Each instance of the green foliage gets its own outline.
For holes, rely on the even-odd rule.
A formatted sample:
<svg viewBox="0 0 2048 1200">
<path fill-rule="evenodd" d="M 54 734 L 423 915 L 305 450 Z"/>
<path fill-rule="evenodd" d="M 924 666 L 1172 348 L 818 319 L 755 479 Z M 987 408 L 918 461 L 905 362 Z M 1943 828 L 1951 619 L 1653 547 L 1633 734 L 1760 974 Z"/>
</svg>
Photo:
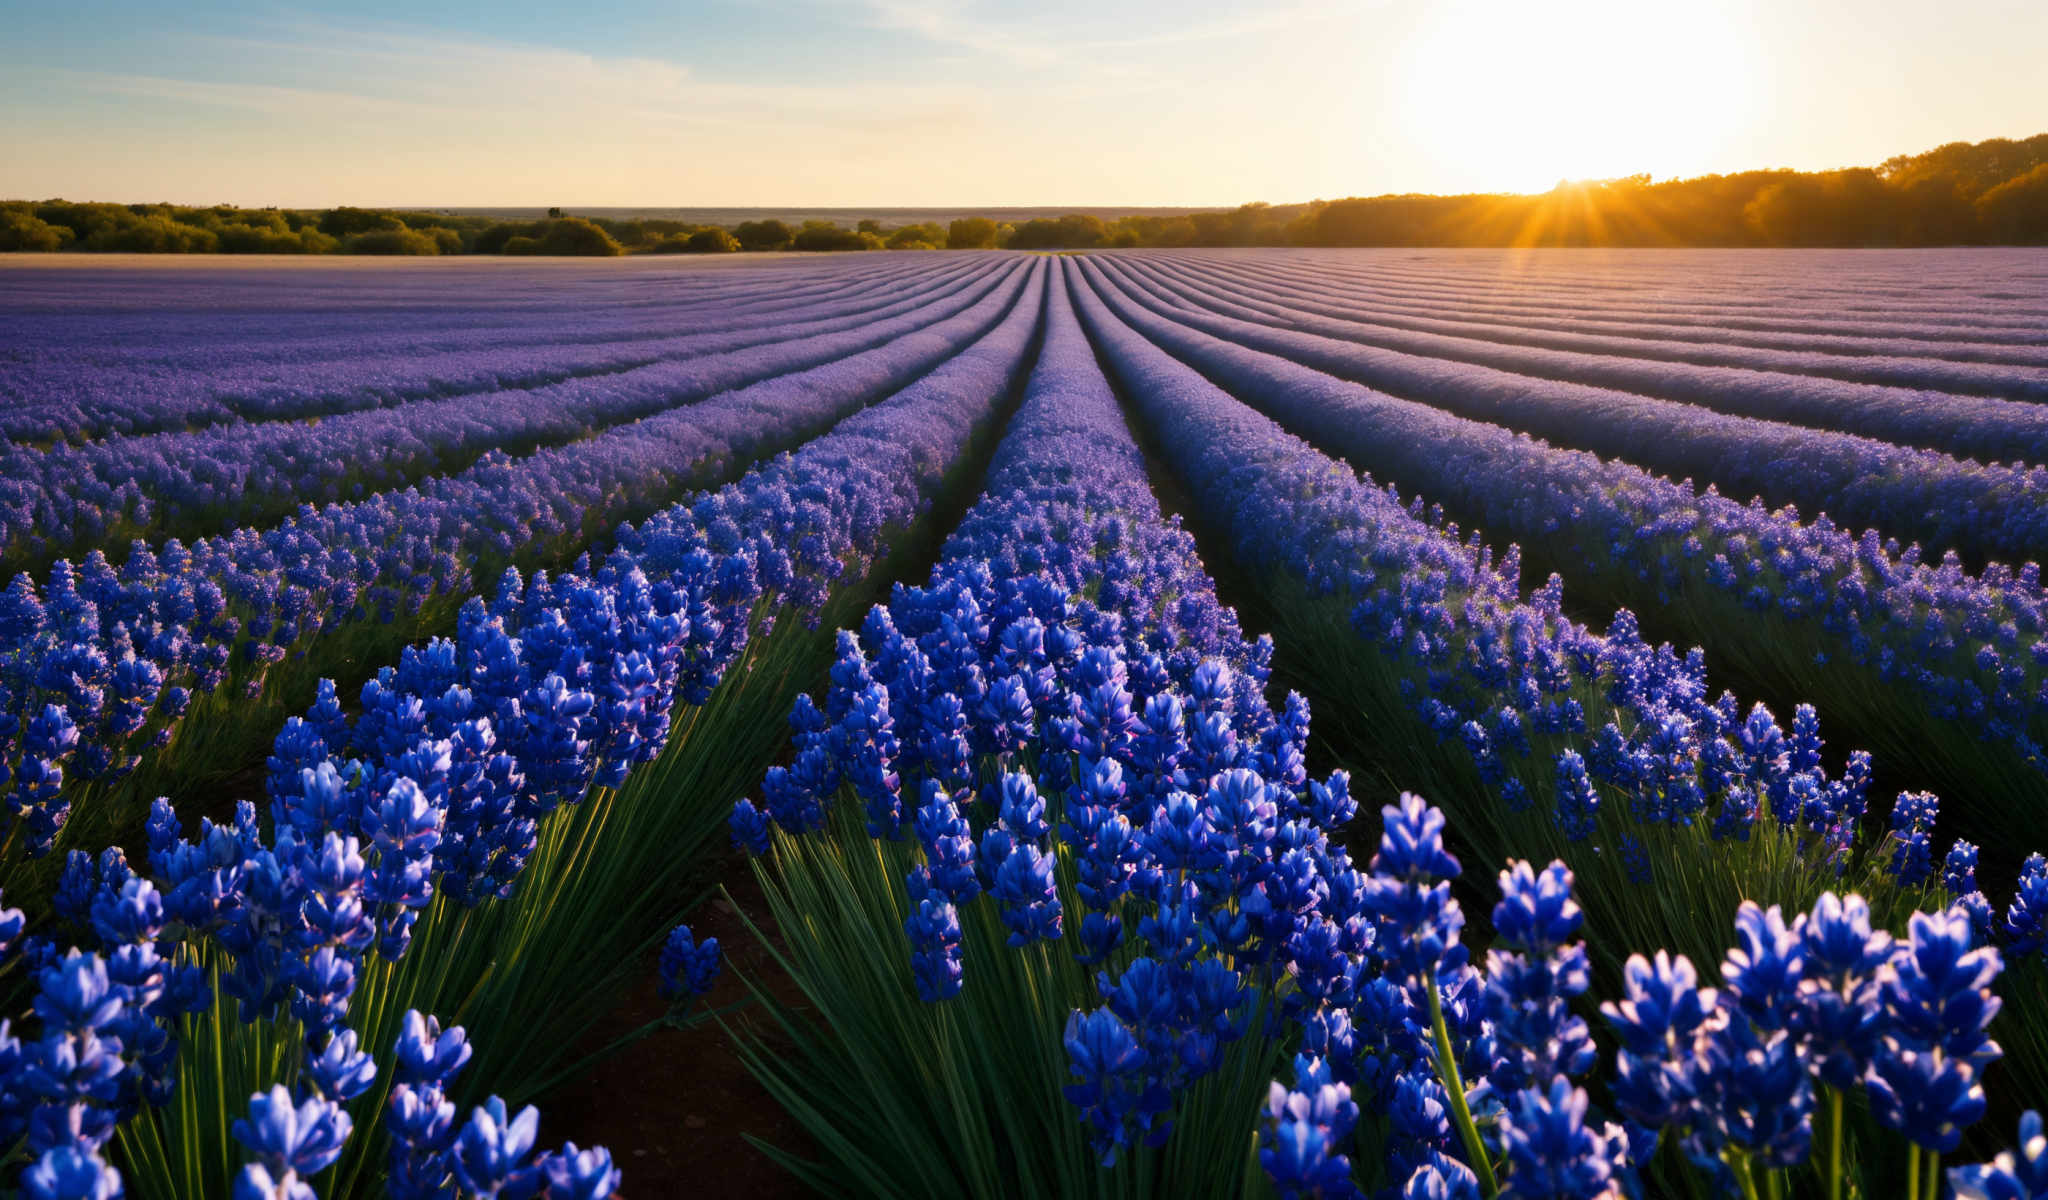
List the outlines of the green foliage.
<svg viewBox="0 0 2048 1200">
<path fill-rule="evenodd" d="M 218 235 L 218 250 L 223 253 L 308 254 L 334 253 L 338 247 L 338 239 L 310 227 L 294 232 L 288 230 L 237 223 L 223 228 Z"/>
<path fill-rule="evenodd" d="M 725 253 L 738 251 L 741 245 L 728 231 L 717 227 L 703 227 L 690 232 L 674 233 L 641 247 L 643 252 L 660 254 L 681 253 Z"/>
<path fill-rule="evenodd" d="M 1107 229 L 1099 218 L 1084 214 L 1069 214 L 1055 219 L 1041 218 L 1029 221 L 1015 229 L 1004 244 L 1007 248 L 1032 250 L 1055 249 L 1088 249 L 1103 244 Z"/>
<path fill-rule="evenodd" d="M 581 218 L 567 217 L 546 221 L 537 239 L 537 246 L 530 253 L 555 256 L 615 256 L 623 253 L 623 248 L 610 235 L 593 223 Z"/>
<path fill-rule="evenodd" d="M 906 249 L 937 249 L 948 244 L 949 232 L 933 222 L 902 226 L 888 233 L 885 242 L 886 248 L 893 250 Z"/>
<path fill-rule="evenodd" d="M 218 250 L 218 237 L 211 230 L 178 222 L 162 214 L 135 218 L 127 223 L 104 228 L 85 239 L 85 248 L 90 250 L 138 253 L 208 253 Z"/>
<path fill-rule="evenodd" d="M 774 1023 L 740 1038 L 740 1051 L 750 1070 L 803 1130 L 816 1158 L 805 1159 L 779 1147 L 764 1147 L 779 1163 L 821 1194 L 882 1198 L 1094 1197 L 1111 1200 L 1164 1196 L 1228 1200 L 1261 1193 L 1263 1181 L 1248 1133 L 1281 1062 L 1277 1040 L 1252 1035 L 1225 1044 L 1222 1065 L 1181 1098 L 1165 1145 L 1127 1149 L 1114 1168 L 1102 1169 L 1064 1087 L 1072 1082 L 1061 1033 L 1071 1011 L 1100 1003 L 1094 967 L 1084 966 L 1077 921 L 1067 924 L 1058 943 L 1011 948 L 992 904 L 967 904 L 960 913 L 967 980 L 958 997 L 927 1005 L 914 992 L 903 928 L 908 909 L 903 880 L 920 855 L 913 841 L 879 841 L 868 837 L 849 789 L 832 808 L 828 830 L 795 838 L 776 832 L 772 855 L 751 862 L 779 938 L 772 957 L 797 991 L 787 998 L 751 982 L 753 997 Z M 1063 852 L 1055 868 L 1064 912 L 1080 912 L 1073 860 Z M 1115 975 L 1136 953 L 1126 945 L 1101 968 Z"/>
<path fill-rule="evenodd" d="M 1974 207 L 1979 223 L 1994 241 L 2006 243 L 2048 243 L 2048 162 L 2043 162 L 2025 173 L 2010 179 L 1988 190 L 1975 201 Z"/>
<path fill-rule="evenodd" d="M 349 236 L 342 245 L 345 253 L 375 255 L 435 255 L 441 252 L 439 242 L 431 235 L 401 226 L 397 228 L 377 228 Z"/>
<path fill-rule="evenodd" d="M 865 230 L 846 230 L 831 222 L 813 220 L 805 222 L 801 230 L 797 231 L 792 240 L 793 247 L 800 251 L 851 251 L 883 248 L 883 241 L 877 233 Z"/>
<path fill-rule="evenodd" d="M 734 228 L 733 233 L 743 250 L 752 251 L 771 251 L 787 248 L 794 240 L 794 232 L 780 220 L 768 220 L 743 222 Z"/>
<path fill-rule="evenodd" d="M 67 227 L 48 224 L 23 207 L 8 206 L 0 209 L 0 252 L 29 251 L 47 252 L 59 250 L 73 239 L 72 231 Z"/>
<path fill-rule="evenodd" d="M 992 249 L 998 245 L 998 230 L 995 222 L 987 218 L 967 217 L 953 220 L 948 228 L 945 245 L 951 249 Z"/>
<path fill-rule="evenodd" d="M 738 240 L 725 230 L 716 228 L 706 228 L 689 235 L 685 240 L 685 251 L 692 253 L 725 253 L 738 251 L 740 247 Z"/>
</svg>

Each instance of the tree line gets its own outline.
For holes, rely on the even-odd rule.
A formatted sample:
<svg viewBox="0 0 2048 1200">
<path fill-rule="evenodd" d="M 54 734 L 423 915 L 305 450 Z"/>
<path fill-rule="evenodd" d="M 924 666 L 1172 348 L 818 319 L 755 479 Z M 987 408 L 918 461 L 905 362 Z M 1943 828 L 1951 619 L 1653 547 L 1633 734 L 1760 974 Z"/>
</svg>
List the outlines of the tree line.
<svg viewBox="0 0 2048 1200">
<path fill-rule="evenodd" d="M 1812 172 L 1763 170 L 1658 182 L 1644 176 L 1565 184 L 1540 194 L 1389 195 L 1162 216 L 1134 215 L 1108 220 L 1080 213 L 1010 224 L 979 217 L 893 226 L 866 219 L 849 229 L 827 221 L 753 220 L 726 227 L 660 219 L 625 220 L 550 212 L 529 223 L 439 212 L 340 207 L 322 210 L 32 201 L 0 201 L 0 251 L 102 251 L 204 253 L 591 255 L 929 249 L 1081 249 L 1111 247 L 1324 246 L 1479 247 L 1528 246 L 1913 246 L 2048 243 L 2048 133 L 2025 139 L 1953 143 L 1871 167 Z"/>
</svg>

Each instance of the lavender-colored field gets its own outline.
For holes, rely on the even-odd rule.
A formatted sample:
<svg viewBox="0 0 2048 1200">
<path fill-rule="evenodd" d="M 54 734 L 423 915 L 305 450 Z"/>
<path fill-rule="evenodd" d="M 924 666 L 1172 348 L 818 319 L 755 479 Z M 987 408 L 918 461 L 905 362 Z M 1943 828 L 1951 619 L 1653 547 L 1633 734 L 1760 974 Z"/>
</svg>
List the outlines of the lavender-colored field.
<svg viewBox="0 0 2048 1200">
<path fill-rule="evenodd" d="M 1190 248 L 1048 256 L 992 252 L 508 262 L 0 260 L 0 782 L 8 801 L 0 886 L 41 966 L 72 944 L 171 970 L 174 987 L 120 992 L 109 1091 L 51 1083 L 60 1047 L 11 1053 L 0 1101 L 39 1095 L 31 1157 L 79 1149 L 116 1123 L 131 1195 L 211 1194 L 236 1176 L 240 1153 L 175 1096 L 180 1056 L 231 1052 L 324 1082 L 345 1030 L 387 1068 L 411 1006 L 468 1026 L 473 1091 L 575 1097 L 562 1072 L 620 1004 L 684 897 L 728 842 L 754 854 L 814 1032 L 742 1057 L 762 1091 L 853 1179 L 867 1169 L 860 1118 L 898 1104 L 902 1061 L 949 1054 L 947 1102 L 889 1122 L 892 1137 L 954 1147 L 986 1134 L 933 1114 L 993 1105 L 972 1038 L 1047 1039 L 1008 1063 L 1052 1099 L 1064 1141 L 940 1154 L 912 1192 L 1001 1194 L 1012 1152 L 1064 1193 L 1114 1145 L 1129 1154 L 1104 1194 L 1245 1192 L 1144 1143 L 1176 1098 L 1246 1172 L 1249 1140 L 1311 1137 L 1264 1088 L 1324 1097 L 1321 1056 L 1379 1037 L 1337 1081 L 1359 1093 L 1435 1079 L 1426 1005 L 1388 999 L 1437 968 L 1473 1082 L 1522 1098 L 1552 1066 L 1497 1003 L 1515 964 L 1411 961 L 1387 895 L 1437 870 L 1369 866 L 1373 813 L 1401 787 L 1425 792 L 1481 882 L 1511 858 L 1570 864 L 1597 996 L 1619 995 L 1628 954 L 1667 946 L 1712 969 L 1744 899 L 1806 913 L 1823 890 L 1862 892 L 1908 948 L 1942 937 L 1998 947 L 2014 1002 L 1964 1036 L 1898 1013 L 1918 948 L 1853 968 L 1890 981 L 1853 1075 L 1800 1032 L 1786 1112 L 1841 1089 L 1884 1126 L 1910 1071 L 1979 1072 L 1986 1026 L 2006 1048 L 1991 1105 L 2005 1139 L 2020 1099 L 2048 1094 L 2048 766 L 2048 251 L 1209 251 Z M 1698 1074 L 1669 1128 L 1700 1131 L 1729 1028 L 1777 1047 L 1805 1027 L 1752 1003 L 1760 913 L 1716 1011 L 1670 1069 Z M 348 1194 L 378 1194 L 385 1172 L 472 1184 L 453 1141 L 392 1119 L 382 1141 L 337 1150 Z M 1382 1184 L 1475 1150 L 1398 1129 L 1357 1180 Z M 708 992 L 715 957 L 685 935 L 660 958 L 664 994 Z M 604 1194 L 595 1159 L 513 1156 Z M 883 989 L 910 1016 L 863 1024 L 845 1003 Z M 631 1085 L 680 1105 L 690 1073 L 651 1070 Z M 972 992 L 991 979 L 1030 997 L 1028 1018 Z M 1388 814 L 1418 846 L 1435 837 L 1414 805 Z M 1283 1189 L 1329 1164 L 1265 1159 Z M 406 1086 L 434 1098 L 448 1082 L 408 1059 Z M 613 1136 L 571 1107 L 580 1138 Z M 1624 1073 L 1655 1057 L 1627 1041 Z"/>
</svg>

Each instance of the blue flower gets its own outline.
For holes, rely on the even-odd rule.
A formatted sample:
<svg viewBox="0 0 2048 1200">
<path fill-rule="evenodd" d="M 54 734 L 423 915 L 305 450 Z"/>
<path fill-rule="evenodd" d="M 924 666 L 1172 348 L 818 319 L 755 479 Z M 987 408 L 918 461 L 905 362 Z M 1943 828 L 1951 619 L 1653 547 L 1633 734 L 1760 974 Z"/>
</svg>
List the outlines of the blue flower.
<svg viewBox="0 0 2048 1200">
<path fill-rule="evenodd" d="M 267 1166 L 260 1164 L 245 1164 L 237 1176 L 233 1187 L 232 1200 L 317 1200 L 317 1194 L 311 1186 L 300 1180 L 295 1172 L 288 1171 L 275 1175 Z"/>
<path fill-rule="evenodd" d="M 1963 839 L 1956 839 L 1944 861 L 1943 886 L 1953 896 L 1961 896 L 1977 891 L 1976 874 L 1979 854 L 1977 846 Z"/>
<path fill-rule="evenodd" d="M 46 1151 L 22 1173 L 20 1181 L 24 1194 L 32 1200 L 120 1200 L 124 1193 L 123 1181 L 119 1172 L 99 1157 L 90 1146 L 78 1144 L 65 1144 Z"/>
<path fill-rule="evenodd" d="M 1944 913 L 1915 913 L 1909 921 L 1909 937 L 1886 970 L 1882 982 L 1888 1039 L 1910 1050 L 1941 1049 L 1945 1055 L 1980 1067 L 2002 1053 L 1986 1031 L 2002 1005 L 1990 986 L 2003 969 L 1997 949 L 1988 946 L 1972 949 L 1972 922 L 1966 911 L 1956 908 Z"/>
<path fill-rule="evenodd" d="M 1777 905 L 1765 910 L 1751 901 L 1744 901 L 1737 911 L 1736 927 L 1740 945 L 1730 950 L 1721 968 L 1727 991 L 1740 1015 L 1763 1030 L 1784 1030 L 1791 1024 L 1795 1013 L 1803 961 L 1799 938 L 1787 927 Z"/>
<path fill-rule="evenodd" d="M 1925 882 L 1931 873 L 1931 849 L 1930 832 L 1938 814 L 1940 800 L 1930 792 L 1903 792 L 1897 799 L 1891 818 L 1891 829 L 1898 843 L 1894 848 L 1891 869 L 1901 887 L 1913 887 Z"/>
<path fill-rule="evenodd" d="M 340 1029 L 330 1036 L 324 1049 L 317 1055 L 308 1055 L 307 1074 L 317 1092 L 326 1099 L 338 1102 L 353 1100 L 367 1090 L 376 1077 L 377 1065 L 369 1053 L 358 1051 L 358 1037 L 352 1029 Z"/>
<path fill-rule="evenodd" d="M 1621 1040 L 1613 1089 L 1617 1108 L 1631 1120 L 1653 1129 L 1685 1122 L 1696 1098 L 1691 1068 L 1693 1037 L 1715 1009 L 1716 992 L 1699 987 L 1695 970 L 1683 955 L 1673 958 L 1660 949 L 1653 960 L 1635 954 L 1625 963 L 1625 999 L 1601 1004 L 1601 1012 Z"/>
<path fill-rule="evenodd" d="M 274 1177 L 315 1174 L 333 1163 L 339 1156 L 351 1132 L 351 1119 L 337 1103 L 314 1095 L 295 1105 L 287 1089 L 278 1085 L 251 1098 L 248 1118 L 234 1121 L 232 1133 Z"/>
<path fill-rule="evenodd" d="M 749 800 L 743 798 L 735 803 L 728 822 L 733 846 L 750 855 L 758 856 L 767 853 L 770 847 L 770 819 Z"/>
<path fill-rule="evenodd" d="M 1586 1094 L 1561 1076 L 1554 1079 L 1546 1091 L 1533 1087 L 1517 1092 L 1509 1108 L 1500 1119 L 1500 1134 L 1508 1169 L 1499 1195 L 1523 1200 L 1590 1200 L 1612 1194 L 1614 1167 L 1605 1142 L 1584 1124 L 1589 1103 Z"/>
<path fill-rule="evenodd" d="M 1037 940 L 1057 940 L 1061 933 L 1061 910 L 1054 879 L 1055 857 L 1040 851 L 1036 845 L 1027 843 L 1018 846 L 998 867 L 993 893 L 1000 905 L 1000 917 L 1010 930 L 1007 945 L 1021 947 Z"/>
<path fill-rule="evenodd" d="M 927 869 L 919 867 L 912 871 L 907 882 L 911 911 L 905 922 L 905 930 L 910 942 L 913 981 L 920 999 L 928 1003 L 935 1003 L 956 996 L 962 988 L 962 933 L 955 906 L 933 887 Z"/>
<path fill-rule="evenodd" d="M 1459 864 L 1442 846 L 1443 815 L 1418 797 L 1404 793 L 1399 803 L 1382 809 L 1384 822 L 1379 851 L 1371 861 L 1371 876 L 1366 882 L 1364 904 L 1379 925 L 1376 950 L 1410 986 L 1425 986 L 1442 967 L 1462 964 L 1466 951 L 1457 943 L 1464 918 L 1446 882 L 1458 874 Z"/>
<path fill-rule="evenodd" d="M 1963 1130 L 1983 1116 L 1987 1102 L 1975 1068 L 1968 1060 L 1952 1058 L 1940 1049 L 1915 1050 L 1892 1044 L 1872 1062 L 1865 1080 L 1873 1115 L 1880 1125 L 1935 1153 L 1946 1154 L 1958 1148 Z"/>
<path fill-rule="evenodd" d="M 1500 947 L 1488 951 L 1484 1007 L 1501 1054 L 1491 1082 L 1502 1090 L 1538 1086 L 1555 1076 L 1577 1076 L 1591 1067 L 1596 1055 L 1585 1021 L 1570 1012 L 1571 1000 L 1588 989 L 1589 969 L 1584 947 L 1566 944 L 1584 920 L 1571 892 L 1572 874 L 1562 863 L 1554 863 L 1539 875 L 1525 862 L 1515 861 L 1500 876 L 1502 898 L 1492 914 Z"/>
<path fill-rule="evenodd" d="M 608 1150 L 601 1146 L 585 1150 L 578 1148 L 574 1142 L 566 1142 L 562 1149 L 545 1157 L 540 1164 L 540 1171 L 545 1176 L 548 1200 L 609 1200 L 618 1189 L 623 1179 Z"/>
<path fill-rule="evenodd" d="M 1496 936 L 1506 948 L 1533 955 L 1547 956 L 1577 936 L 1584 917 L 1572 894 L 1573 874 L 1562 862 L 1553 862 L 1538 875 L 1527 862 L 1516 860 L 1499 877 L 1502 898 L 1492 912 Z"/>
<path fill-rule="evenodd" d="M 1081 1110 L 1104 1166 L 1114 1166 L 1119 1150 L 1131 1145 L 1131 1117 L 1149 1089 L 1147 1076 L 1148 1056 L 1131 1031 L 1106 1007 L 1085 1014 L 1072 1012 L 1063 1035 L 1071 1075 L 1081 1082 L 1066 1085 L 1062 1093 Z"/>
<path fill-rule="evenodd" d="M 1880 972 L 1890 961 L 1894 945 L 1889 934 L 1872 928 L 1868 904 L 1861 896 L 1824 893 L 1809 914 L 1801 916 L 1794 926 L 1803 965 L 1798 984 L 1799 1009 L 1795 1015 L 1796 1028 L 1806 1037 L 1822 1081 L 1838 1089 L 1852 1088 L 1861 1078 L 1885 1030 Z"/>
<path fill-rule="evenodd" d="M 659 958 L 659 992 L 672 1004 L 690 1001 L 710 991 L 722 967 L 718 939 L 709 938 L 697 943 L 688 925 L 677 925 L 665 940 Z"/>
<path fill-rule="evenodd" d="M 2008 953 L 2016 957 L 2048 956 L 2048 857 L 2036 853 L 2029 856 L 2022 868 L 2015 895 L 2004 919 L 2005 933 L 2010 942 Z"/>
<path fill-rule="evenodd" d="M 1267 1109 L 1267 1137 L 1259 1152 L 1260 1162 L 1279 1194 L 1289 1200 L 1328 1200 L 1359 1195 L 1351 1180 L 1351 1163 L 1340 1151 L 1360 1115 L 1348 1085 L 1332 1080 L 1327 1061 L 1303 1054 L 1295 1059 L 1295 1086 L 1291 1089 L 1277 1082 L 1271 1084 Z"/>
<path fill-rule="evenodd" d="M 1955 1168 L 1948 1173 L 1950 1182 L 1960 1200 L 2048 1200 L 2048 1136 L 2039 1111 L 2029 1110 L 2020 1117 L 2016 1150 L 2001 1151 L 1990 1163 Z"/>
<path fill-rule="evenodd" d="M 1696 1041 L 1696 1058 L 1692 1073 L 1701 1125 L 1719 1141 L 1740 1147 L 1766 1166 L 1785 1167 L 1805 1160 L 1811 1142 L 1812 1084 L 1799 1040 L 1788 1031 L 1760 1029 L 1731 1011 L 1704 1028 Z"/>
<path fill-rule="evenodd" d="M 452 1026 L 443 1031 L 437 1019 L 414 1010 L 407 1010 L 394 1050 L 397 1081 L 412 1084 L 445 1084 L 466 1066 L 473 1051 L 461 1026 Z"/>
<path fill-rule="evenodd" d="M 1445 822 L 1442 812 L 1414 794 L 1402 793 L 1397 804 L 1382 807 L 1383 827 L 1378 849 L 1370 864 L 1373 875 L 1383 878 L 1414 884 L 1429 884 L 1458 877 L 1461 869 L 1457 860 L 1444 849 L 1442 838 Z"/>
<path fill-rule="evenodd" d="M 529 1194 L 531 1166 L 529 1162 L 538 1133 L 539 1112 L 532 1105 L 509 1117 L 503 1100 L 495 1095 L 473 1110 L 470 1120 L 461 1128 L 449 1157 L 451 1170 L 462 1187 L 480 1197 L 496 1197 L 503 1189 L 518 1194 Z"/>
</svg>

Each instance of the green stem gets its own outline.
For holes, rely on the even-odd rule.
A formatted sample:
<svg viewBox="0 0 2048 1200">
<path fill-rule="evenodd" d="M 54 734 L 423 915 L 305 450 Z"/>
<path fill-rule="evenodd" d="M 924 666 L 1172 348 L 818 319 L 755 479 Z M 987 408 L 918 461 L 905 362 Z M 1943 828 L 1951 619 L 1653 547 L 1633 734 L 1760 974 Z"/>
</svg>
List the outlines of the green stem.
<svg viewBox="0 0 2048 1200">
<path fill-rule="evenodd" d="M 1733 1146 L 1729 1146 L 1724 1150 L 1723 1161 L 1729 1166 L 1731 1173 L 1735 1178 L 1744 1200 L 1758 1200 L 1758 1195 L 1753 1174 L 1748 1157 L 1740 1150 Z"/>
<path fill-rule="evenodd" d="M 1771 1200 L 1783 1200 L 1782 1177 L 1777 1169 L 1766 1170 L 1765 1177 L 1766 1190 Z"/>
<path fill-rule="evenodd" d="M 1438 1076 L 1449 1097 L 1455 1119 L 1474 1171 L 1480 1182 L 1482 1195 L 1490 1199 L 1498 1193 L 1498 1187 L 1490 1160 L 1481 1141 L 1467 1102 L 1459 1071 L 1456 1065 L 1438 990 L 1433 980 L 1427 980 L 1423 989 L 1427 995 L 1436 1049 Z"/>
<path fill-rule="evenodd" d="M 1909 1143 L 1907 1182 L 1907 1200 L 1920 1200 L 1921 1188 L 1921 1147 L 1916 1143 Z"/>
<path fill-rule="evenodd" d="M 1928 1155 L 1928 1164 L 1925 1193 L 1926 1200 L 1939 1200 L 1942 1194 L 1940 1169 L 1941 1155 L 1937 1152 L 1933 1152 Z"/>
<path fill-rule="evenodd" d="M 1843 1095 L 1840 1089 L 1827 1087 L 1830 1109 L 1829 1200 L 1842 1200 L 1842 1168 L 1844 1133 L 1844 1108 Z"/>
</svg>

